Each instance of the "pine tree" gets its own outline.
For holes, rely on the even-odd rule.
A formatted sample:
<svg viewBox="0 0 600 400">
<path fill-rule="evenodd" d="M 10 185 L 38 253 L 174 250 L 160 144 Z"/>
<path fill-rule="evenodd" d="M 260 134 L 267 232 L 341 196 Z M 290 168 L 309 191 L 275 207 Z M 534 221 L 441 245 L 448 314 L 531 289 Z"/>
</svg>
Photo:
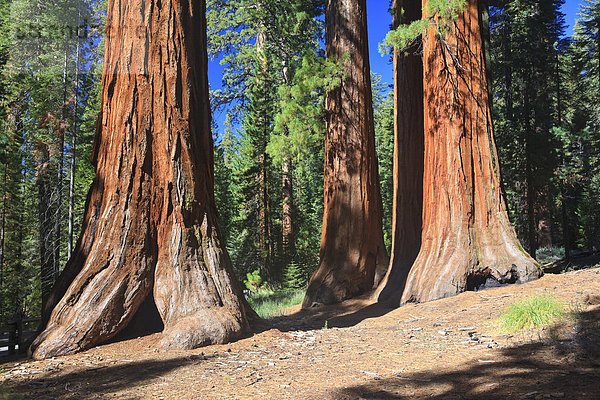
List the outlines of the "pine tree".
<svg viewBox="0 0 600 400">
<path fill-rule="evenodd" d="M 554 208 L 552 179 L 559 162 L 554 150 L 557 146 L 550 129 L 558 124 L 558 115 L 556 83 L 556 67 L 557 51 L 556 46 L 564 32 L 564 18 L 559 10 L 564 1 L 513 0 L 498 2 L 492 23 L 492 49 L 497 49 L 492 56 L 492 76 L 495 81 L 493 86 L 496 93 L 494 105 L 498 145 L 510 215 L 525 246 L 534 257 L 540 244 L 547 247 L 548 238 L 542 238 L 545 243 L 540 243 L 540 228 L 546 226 L 552 228 L 557 213 Z"/>
<path fill-rule="evenodd" d="M 562 58 L 567 60 L 568 72 L 564 84 L 565 124 L 555 131 L 562 146 L 560 150 L 561 163 L 559 170 L 559 177 L 564 188 L 567 221 L 569 226 L 567 238 L 573 248 L 594 249 L 600 248 L 600 162 L 598 155 L 600 151 L 600 115 L 597 105 L 600 86 L 600 58 L 598 54 L 600 47 L 600 1 L 585 1 L 581 6 L 579 17 L 575 26 L 573 39 L 568 49 L 568 54 Z"/>
<path fill-rule="evenodd" d="M 212 56 L 221 56 L 224 65 L 223 89 L 213 92 L 213 104 L 217 107 L 227 105 L 231 122 L 242 121 L 241 135 L 243 144 L 241 153 L 245 158 L 240 164 L 241 168 L 236 175 L 241 193 L 238 216 L 233 217 L 237 234 L 230 239 L 238 244 L 232 255 L 236 268 L 241 276 L 258 268 L 269 283 L 280 283 L 287 264 L 297 258 L 296 244 L 299 234 L 294 191 L 297 166 L 288 154 L 269 151 L 271 141 L 285 140 L 292 130 L 285 124 L 275 131 L 275 120 L 280 113 L 279 88 L 292 86 L 296 72 L 306 54 L 318 47 L 321 23 L 316 18 L 322 11 L 321 2 L 302 0 L 281 0 L 272 2 L 248 1 L 243 2 L 231 1 L 214 1 L 209 3 L 209 27 L 210 49 Z"/>
</svg>

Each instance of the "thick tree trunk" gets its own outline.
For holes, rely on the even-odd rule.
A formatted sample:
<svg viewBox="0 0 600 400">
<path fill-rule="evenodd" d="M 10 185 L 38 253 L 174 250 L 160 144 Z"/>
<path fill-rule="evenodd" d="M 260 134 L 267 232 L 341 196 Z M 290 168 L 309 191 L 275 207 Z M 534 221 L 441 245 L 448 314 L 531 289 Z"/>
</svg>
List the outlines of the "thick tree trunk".
<svg viewBox="0 0 600 400">
<path fill-rule="evenodd" d="M 419 252 L 421 243 L 422 220 L 424 151 L 423 82 L 423 65 L 420 53 L 421 39 L 407 50 L 394 49 L 394 165 L 393 169 L 394 185 L 391 259 L 388 271 L 379 288 L 378 301 L 399 304 L 409 271 Z M 394 27 L 421 19 L 421 3 L 417 0 L 395 0 L 393 5 L 394 13 Z"/>
<path fill-rule="evenodd" d="M 165 326 L 162 335 L 162 345 L 188 348 L 235 339 L 248 328 L 247 307 L 237 283 L 218 228 L 213 193 L 213 156 L 208 93 L 205 11 L 205 2 L 188 0 L 144 1 L 133 0 L 125 2 L 109 1 L 107 40 L 103 79 L 102 111 L 99 121 L 93 159 L 96 166 L 96 176 L 88 197 L 82 234 L 62 278 L 76 277 L 52 313 L 46 329 L 34 342 L 31 349 L 36 359 L 79 351 L 103 342 L 114 336 L 128 324 L 141 304 L 152 291 L 156 305 Z M 56 299 L 61 293 L 59 288 L 54 293 Z"/>
<path fill-rule="evenodd" d="M 382 210 L 375 145 L 365 0 L 329 0 L 326 12 L 326 46 L 327 58 L 334 61 L 350 57 L 344 64 L 345 77 L 338 88 L 328 92 L 326 96 L 327 130 L 325 145 L 324 213 L 319 266 L 311 278 L 302 307 L 309 307 L 315 302 L 328 304 L 337 302 L 371 290 L 387 269 L 388 259 L 383 241 L 382 224 Z"/>
<path fill-rule="evenodd" d="M 444 41 L 434 38 L 431 30 L 424 52 L 425 122 L 425 160 L 422 247 L 409 275 L 402 301 L 428 301 L 457 294 L 462 291 L 475 289 L 490 279 L 500 283 L 522 282 L 537 278 L 541 272 L 534 260 L 523 250 L 509 221 L 500 186 L 497 155 L 493 138 L 480 26 L 480 16 L 477 0 L 469 0 L 465 11 L 457 20 L 453 32 L 447 35 Z"/>
</svg>

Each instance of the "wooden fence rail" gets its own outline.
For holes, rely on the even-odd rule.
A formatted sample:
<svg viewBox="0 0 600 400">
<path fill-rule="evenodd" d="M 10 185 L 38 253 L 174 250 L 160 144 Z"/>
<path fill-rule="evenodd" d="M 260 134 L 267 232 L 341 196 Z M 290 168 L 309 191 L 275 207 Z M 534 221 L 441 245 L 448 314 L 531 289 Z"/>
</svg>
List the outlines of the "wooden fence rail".
<svg viewBox="0 0 600 400">
<path fill-rule="evenodd" d="M 26 345 L 30 339 L 32 339 L 37 330 L 35 329 L 24 329 L 33 323 L 38 323 L 42 320 L 39 318 L 30 318 L 26 319 L 19 319 L 7 323 L 0 331 L 0 348 L 4 347 L 8 347 L 8 353 L 11 355 L 16 353 L 17 346 L 20 353 L 23 353 L 26 349 Z"/>
</svg>

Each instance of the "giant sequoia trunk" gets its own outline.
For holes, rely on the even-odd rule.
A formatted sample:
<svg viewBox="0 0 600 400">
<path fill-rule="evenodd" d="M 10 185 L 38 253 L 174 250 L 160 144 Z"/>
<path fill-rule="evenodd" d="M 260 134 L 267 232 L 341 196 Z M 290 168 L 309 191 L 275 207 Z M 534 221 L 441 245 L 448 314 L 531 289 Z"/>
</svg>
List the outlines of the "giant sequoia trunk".
<svg viewBox="0 0 600 400">
<path fill-rule="evenodd" d="M 423 69 L 421 56 L 419 53 L 421 40 L 406 50 L 394 49 L 394 149 L 393 172 L 394 184 L 392 230 L 392 253 L 388 271 L 379 288 L 378 301 L 399 304 L 409 271 L 419 252 L 421 241 L 422 220 L 424 148 L 423 115 Z M 393 5 L 394 15 L 394 27 L 421 19 L 421 5 L 419 0 L 395 0 Z"/>
<path fill-rule="evenodd" d="M 326 94 L 327 130 L 325 145 L 324 213 L 319 266 L 311 278 L 302 307 L 310 307 L 314 301 L 327 304 L 338 302 L 372 289 L 376 281 L 376 269 L 382 276 L 388 261 L 382 235 L 382 208 L 375 148 L 372 98 L 368 49 L 366 7 L 365 0 L 329 0 L 326 12 L 326 45 L 327 59 L 342 61 L 348 54 L 349 58 L 344 64 L 345 78 L 337 88 Z"/>
<path fill-rule="evenodd" d="M 402 301 L 427 301 L 457 294 L 462 291 L 476 288 L 491 279 L 500 283 L 523 282 L 539 277 L 540 271 L 534 260 L 523 250 L 509 221 L 501 192 L 497 155 L 493 138 L 480 24 L 480 14 L 477 0 L 469 0 L 465 10 L 458 18 L 452 32 L 445 36 L 445 41 L 433 38 L 433 32 L 429 32 L 429 38 L 424 49 L 425 142 L 424 199 L 422 244 L 420 252 L 409 274 Z"/>
<path fill-rule="evenodd" d="M 102 110 L 99 120 L 93 160 L 96 166 L 96 176 L 88 197 L 82 233 L 72 257 L 61 277 L 64 281 L 75 278 L 64 294 L 65 282 L 54 289 L 52 301 L 62 298 L 55 306 L 45 330 L 32 345 L 33 357 L 40 358 L 75 352 L 103 342 L 114 336 L 127 325 L 146 298 L 152 295 L 164 324 L 162 345 L 186 348 L 236 339 L 248 327 L 246 303 L 234 278 L 231 265 L 218 229 L 213 192 L 213 160 L 207 73 L 205 2 L 192 0 L 109 1 L 107 39 L 103 79 Z"/>
</svg>

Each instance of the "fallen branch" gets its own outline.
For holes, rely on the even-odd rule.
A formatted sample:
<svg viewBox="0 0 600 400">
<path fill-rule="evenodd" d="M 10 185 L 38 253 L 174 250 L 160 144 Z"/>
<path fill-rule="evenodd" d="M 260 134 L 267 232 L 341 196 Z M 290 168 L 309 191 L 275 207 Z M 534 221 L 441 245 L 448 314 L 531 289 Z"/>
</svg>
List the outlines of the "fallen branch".
<svg viewBox="0 0 600 400">
<path fill-rule="evenodd" d="M 489 300 L 498 299 L 502 298 L 511 297 L 515 295 L 513 294 L 508 294 L 504 295 L 491 297 L 487 297 L 482 295 L 479 295 L 482 299 L 486 301 Z"/>
</svg>

